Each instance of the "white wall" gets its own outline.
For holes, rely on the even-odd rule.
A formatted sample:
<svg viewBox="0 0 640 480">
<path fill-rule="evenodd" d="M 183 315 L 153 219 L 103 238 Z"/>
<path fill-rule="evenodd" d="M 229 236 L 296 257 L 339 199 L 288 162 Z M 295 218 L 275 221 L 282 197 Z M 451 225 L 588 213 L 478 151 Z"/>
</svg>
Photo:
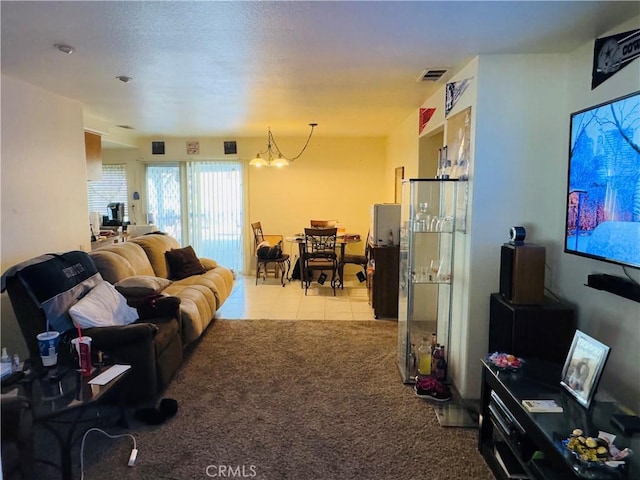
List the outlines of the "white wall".
<svg viewBox="0 0 640 480">
<path fill-rule="evenodd" d="M 578 327 L 612 347 L 612 353 L 602 381 L 603 388 L 636 411 L 640 410 L 640 304 L 583 286 L 589 273 L 602 272 L 623 275 L 620 267 L 576 257 L 563 253 L 569 117 L 571 112 L 635 91 L 640 85 L 640 71 L 637 60 L 594 91 L 590 91 L 593 43 L 565 55 L 503 55 L 477 57 L 477 96 L 465 94 L 453 113 L 472 105 L 472 162 L 468 232 L 461 240 L 466 248 L 456 250 L 456 261 L 465 265 L 456 282 L 454 315 L 452 327 L 451 368 L 455 383 L 464 397 L 473 398 L 479 396 L 480 380 L 479 358 L 485 355 L 488 341 L 489 295 L 498 289 L 499 267 L 499 246 L 507 240 L 510 225 L 525 225 L 529 242 L 545 245 L 547 254 L 545 286 L 562 298 L 577 306 Z M 616 29 L 611 34 L 638 28 L 640 22 L 636 19 Z M 475 65 L 472 61 L 454 80 L 468 79 Z M 541 331 L 540 341 L 546 341 Z"/>
<path fill-rule="evenodd" d="M 477 98 L 472 124 L 472 136 L 475 140 L 470 188 L 470 219 L 466 242 L 467 274 L 468 286 L 462 297 L 468 302 L 463 313 L 462 344 L 460 390 L 464 396 L 477 397 L 480 391 L 481 370 L 479 359 L 487 354 L 489 315 L 489 295 L 498 290 L 500 244 L 508 240 L 508 232 L 511 225 L 524 225 L 529 231 L 527 240 L 531 243 L 545 243 L 545 235 L 540 230 L 549 212 L 558 209 L 562 210 L 564 184 L 561 176 L 553 172 L 561 165 L 566 164 L 563 141 L 564 135 L 565 57 L 558 55 L 499 55 L 478 57 Z"/>
<path fill-rule="evenodd" d="M 246 169 L 245 181 L 247 186 L 245 261 L 247 274 L 253 266 L 253 237 L 248 223 L 260 221 L 266 233 L 289 235 L 303 231 L 312 218 L 338 220 L 349 232 L 358 233 L 365 239 L 369 226 L 370 204 L 393 201 L 393 176 L 388 177 L 385 161 L 386 145 L 384 137 L 327 137 L 314 134 L 304 154 L 287 168 L 257 168 L 247 165 L 257 152 L 266 148 L 266 137 L 254 138 L 237 138 L 238 155 L 223 155 L 223 141 L 230 139 L 210 137 L 200 139 L 200 155 L 186 155 L 185 141 L 194 139 L 176 138 L 165 139 L 166 155 L 152 155 L 150 151 L 151 138 L 140 140 L 138 149 L 108 149 L 103 152 L 103 163 L 128 163 L 129 197 L 139 220 L 145 219 L 144 162 L 180 162 L 190 160 L 206 160 L 241 159 Z M 307 138 L 276 138 L 279 146 L 286 155 L 295 156 L 299 151 Z M 349 252 L 360 253 L 364 252 L 364 242 L 347 246 Z M 296 255 L 298 246 L 285 244 L 285 252 Z M 355 273 L 358 267 L 346 266 L 346 276 Z M 133 191 L 141 192 L 141 201 L 132 201 Z"/>
<path fill-rule="evenodd" d="M 636 413 L 640 412 L 640 304 L 607 292 L 595 290 L 585 286 L 588 274 L 603 273 L 624 277 L 625 273 L 619 266 L 562 253 L 564 212 L 559 209 L 548 209 L 549 214 L 546 222 L 542 224 L 545 232 L 555 231 L 554 284 L 561 295 L 575 302 L 578 307 L 578 327 L 586 333 L 611 346 L 612 350 L 602 378 L 601 386 L 633 409 Z M 591 91 L 591 76 L 593 45 L 589 43 L 572 53 L 568 65 L 568 83 L 563 130 L 564 138 L 568 138 L 570 113 L 640 90 L 640 59 L 635 59 L 632 63 L 599 86 Z M 559 157 L 559 166 L 553 173 L 566 180 L 566 168 L 568 140 Z M 639 16 L 602 36 L 610 35 L 640 28 Z M 640 281 L 640 271 L 636 269 L 626 269 L 636 281 Z"/>
<path fill-rule="evenodd" d="M 637 303 L 584 287 L 587 275 L 593 271 L 621 274 L 619 267 L 563 254 L 563 249 L 569 118 L 571 112 L 637 90 L 640 84 L 638 60 L 592 92 L 590 88 L 593 44 L 590 43 L 566 55 L 483 55 L 473 60 L 449 81 L 457 81 L 472 78 L 472 84 L 452 111 L 450 116 L 471 106 L 471 129 L 472 135 L 467 234 L 457 234 L 450 353 L 450 372 L 456 386 L 465 398 L 478 398 L 480 391 L 480 358 L 487 354 L 490 294 L 498 290 L 500 245 L 506 241 L 510 225 L 524 225 L 528 232 L 528 241 L 544 245 L 547 252 L 546 287 L 565 300 L 577 305 L 578 327 L 613 347 L 602 386 L 622 401 L 639 411 L 640 349 L 640 308 Z M 439 106 L 443 91 L 426 101 L 423 106 Z M 637 28 L 638 19 L 616 29 L 614 33 Z M 427 125 L 432 130 L 439 128 L 438 122 Z M 546 341 L 541 331 L 541 341 Z"/>
<path fill-rule="evenodd" d="M 3 75 L 1 79 L 2 84 L 1 209 L 1 256 L 2 272 L 19 262 L 44 253 L 88 248 L 90 240 L 87 207 L 86 172 L 82 110 L 80 103 L 45 91 Z M 7 295 L 2 293 L 2 344 L 11 352 L 26 353 L 26 347 L 17 326 Z"/>
<path fill-rule="evenodd" d="M 388 137 L 386 149 L 386 165 L 385 169 L 386 179 L 385 183 L 386 187 L 385 202 L 393 202 L 395 192 L 394 188 L 395 168 L 400 167 L 404 167 L 404 179 L 414 178 L 418 178 L 418 129 L 419 125 L 418 120 L 418 110 L 410 115 L 397 127 L 393 131 Z"/>
</svg>

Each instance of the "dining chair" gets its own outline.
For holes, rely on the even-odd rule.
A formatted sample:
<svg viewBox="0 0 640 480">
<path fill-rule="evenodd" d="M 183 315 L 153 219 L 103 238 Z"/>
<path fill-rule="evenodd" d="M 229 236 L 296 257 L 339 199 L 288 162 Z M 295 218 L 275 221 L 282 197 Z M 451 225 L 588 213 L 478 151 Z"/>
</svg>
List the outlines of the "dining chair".
<svg viewBox="0 0 640 480">
<path fill-rule="evenodd" d="M 339 264 L 338 271 L 339 275 L 340 287 L 344 289 L 344 268 L 345 264 L 353 264 L 363 268 L 363 272 L 358 272 L 356 275 L 360 282 L 367 281 L 367 287 L 368 283 L 367 271 L 369 260 L 370 252 L 369 237 L 370 233 L 368 233 L 365 244 L 364 254 L 349 254 L 347 253 L 343 254 L 339 260 Z"/>
<path fill-rule="evenodd" d="M 280 276 L 283 288 L 285 285 L 286 273 L 290 267 L 290 256 L 275 248 L 276 245 L 282 245 L 283 235 L 264 235 L 260 221 L 251 224 L 254 236 L 254 246 L 256 258 L 256 286 L 261 272 L 263 272 L 263 281 L 265 281 L 269 264 L 273 264 L 273 270 L 276 279 Z"/>
<path fill-rule="evenodd" d="M 323 284 L 326 278 L 325 270 L 331 271 L 331 284 L 334 296 L 336 295 L 336 277 L 338 266 L 338 258 L 335 250 L 336 246 L 337 228 L 305 228 L 305 245 L 302 262 L 304 275 L 305 292 L 305 296 L 312 280 L 309 271 L 317 270 L 321 271 L 318 283 Z"/>
</svg>

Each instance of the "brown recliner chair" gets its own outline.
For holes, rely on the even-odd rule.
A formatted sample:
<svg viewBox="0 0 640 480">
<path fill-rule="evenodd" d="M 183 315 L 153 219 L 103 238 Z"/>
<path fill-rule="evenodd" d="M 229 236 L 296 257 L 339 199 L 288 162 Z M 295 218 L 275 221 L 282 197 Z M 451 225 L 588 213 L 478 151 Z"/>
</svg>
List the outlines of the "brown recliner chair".
<svg viewBox="0 0 640 480">
<path fill-rule="evenodd" d="M 33 478 L 33 418 L 29 402 L 23 396 L 0 395 L 1 407 L 1 445 L 2 477 L 6 480 L 28 480 Z"/>
<path fill-rule="evenodd" d="M 133 404 L 154 400 L 168 384 L 182 362 L 183 355 L 178 308 L 181 301 L 175 297 L 158 297 L 151 301 L 136 306 L 140 319 L 128 325 L 97 327 L 84 329 L 82 334 L 92 337 L 92 353 L 103 352 L 113 363 L 128 364 L 132 365 L 131 372 L 122 381 L 125 402 Z M 58 359 L 60 364 L 72 363 L 70 341 L 78 335 L 77 329 L 61 315 L 64 322 L 51 325 L 51 299 L 56 297 L 56 302 L 65 304 L 60 310 L 66 311 L 91 288 L 95 281 L 102 281 L 93 260 L 86 252 L 73 251 L 62 254 L 50 254 L 26 261 L 9 269 L 2 277 L 2 291 L 7 290 L 13 309 L 29 351 L 32 365 L 38 366 L 40 359 L 36 336 L 47 329 L 47 323 L 61 334 Z"/>
</svg>

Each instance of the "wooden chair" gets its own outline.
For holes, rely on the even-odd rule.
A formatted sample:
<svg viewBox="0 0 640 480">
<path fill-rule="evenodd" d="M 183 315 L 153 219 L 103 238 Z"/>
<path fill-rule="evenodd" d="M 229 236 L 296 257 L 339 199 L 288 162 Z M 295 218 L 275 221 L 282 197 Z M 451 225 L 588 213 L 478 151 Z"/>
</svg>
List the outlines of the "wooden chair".
<svg viewBox="0 0 640 480">
<path fill-rule="evenodd" d="M 268 265 L 273 263 L 275 279 L 280 276 L 283 288 L 285 284 L 286 273 L 290 267 L 290 262 L 289 255 L 282 253 L 276 258 L 266 258 L 259 255 L 260 245 L 273 247 L 279 243 L 281 246 L 283 239 L 283 235 L 264 235 L 260 222 L 256 222 L 251 224 L 254 236 L 254 246 L 256 257 L 256 286 L 262 270 L 263 272 L 263 281 L 266 280 Z"/>
<path fill-rule="evenodd" d="M 352 264 L 360 266 L 363 270 L 363 272 L 358 272 L 357 276 L 360 281 L 368 281 L 367 273 L 367 269 L 369 261 L 370 248 L 369 243 L 369 232 L 366 239 L 364 254 L 349 254 L 345 253 L 340 259 L 338 269 L 341 289 L 344 287 L 344 268 L 345 264 Z"/>
<path fill-rule="evenodd" d="M 305 228 L 305 247 L 302 260 L 302 266 L 304 274 L 305 296 L 312 279 L 308 274 L 309 270 L 330 270 L 332 274 L 331 281 L 334 297 L 336 293 L 336 275 L 338 267 L 338 261 L 335 249 L 336 245 L 337 231 L 337 227 L 324 229 L 320 228 Z M 319 279 L 319 283 L 324 283 L 323 273 L 321 273 L 322 282 Z"/>
</svg>

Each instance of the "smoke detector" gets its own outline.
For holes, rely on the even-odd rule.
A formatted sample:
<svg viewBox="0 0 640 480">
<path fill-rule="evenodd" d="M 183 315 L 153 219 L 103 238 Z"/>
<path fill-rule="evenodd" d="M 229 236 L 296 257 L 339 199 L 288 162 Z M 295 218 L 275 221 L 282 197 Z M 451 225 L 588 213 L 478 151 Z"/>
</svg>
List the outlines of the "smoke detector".
<svg viewBox="0 0 640 480">
<path fill-rule="evenodd" d="M 54 44 L 54 47 L 58 49 L 60 52 L 71 55 L 70 54 L 74 53 L 75 49 L 71 46 L 66 44 L 56 43 L 58 44 Z"/>
<path fill-rule="evenodd" d="M 419 76 L 418 81 L 422 81 L 437 82 L 450 70 L 446 67 L 442 68 L 428 68 L 424 70 Z"/>
</svg>

